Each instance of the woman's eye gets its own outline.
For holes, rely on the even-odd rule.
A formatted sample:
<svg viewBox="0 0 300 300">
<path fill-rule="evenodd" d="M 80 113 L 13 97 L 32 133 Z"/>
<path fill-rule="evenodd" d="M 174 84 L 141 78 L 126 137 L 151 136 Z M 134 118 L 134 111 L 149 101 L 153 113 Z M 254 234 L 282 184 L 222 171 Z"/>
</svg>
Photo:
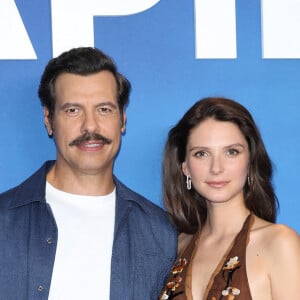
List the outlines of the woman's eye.
<svg viewBox="0 0 300 300">
<path fill-rule="evenodd" d="M 199 151 L 195 153 L 194 156 L 199 157 L 204 157 L 208 156 L 207 152 L 203 151 Z"/>
<path fill-rule="evenodd" d="M 235 156 L 240 152 L 238 150 L 234 149 L 228 149 L 227 152 L 228 155 L 231 156 Z"/>
</svg>

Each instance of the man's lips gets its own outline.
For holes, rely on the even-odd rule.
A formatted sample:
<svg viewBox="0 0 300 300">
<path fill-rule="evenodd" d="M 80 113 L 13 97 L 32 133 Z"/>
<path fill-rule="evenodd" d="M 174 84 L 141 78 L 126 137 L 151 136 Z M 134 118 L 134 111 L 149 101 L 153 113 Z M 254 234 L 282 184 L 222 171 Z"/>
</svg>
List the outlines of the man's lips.
<svg viewBox="0 0 300 300">
<path fill-rule="evenodd" d="M 75 145 L 80 149 L 86 151 L 97 151 L 103 148 L 103 146 L 108 143 L 106 143 L 100 140 L 95 140 L 91 141 L 84 141 Z"/>
<path fill-rule="evenodd" d="M 86 132 L 86 133 L 81 136 L 80 136 L 71 142 L 70 141 L 69 146 L 73 146 L 84 147 L 90 148 L 101 147 L 105 144 L 111 144 L 112 142 L 112 140 L 105 137 L 101 135 L 96 133 L 92 133 Z"/>
</svg>

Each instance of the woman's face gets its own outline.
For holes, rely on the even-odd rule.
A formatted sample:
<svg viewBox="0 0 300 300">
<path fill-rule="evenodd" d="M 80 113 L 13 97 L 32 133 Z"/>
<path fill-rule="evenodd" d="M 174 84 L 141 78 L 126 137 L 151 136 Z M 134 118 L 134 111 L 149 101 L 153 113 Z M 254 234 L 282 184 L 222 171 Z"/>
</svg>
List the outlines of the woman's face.
<svg viewBox="0 0 300 300">
<path fill-rule="evenodd" d="M 182 165 L 182 169 L 184 174 L 191 177 L 193 188 L 203 197 L 209 202 L 243 201 L 243 190 L 247 176 L 249 161 L 249 151 L 247 142 L 244 136 L 238 127 L 233 122 L 219 121 L 210 118 L 203 121 L 191 131 L 187 145 L 185 160 Z"/>
</svg>

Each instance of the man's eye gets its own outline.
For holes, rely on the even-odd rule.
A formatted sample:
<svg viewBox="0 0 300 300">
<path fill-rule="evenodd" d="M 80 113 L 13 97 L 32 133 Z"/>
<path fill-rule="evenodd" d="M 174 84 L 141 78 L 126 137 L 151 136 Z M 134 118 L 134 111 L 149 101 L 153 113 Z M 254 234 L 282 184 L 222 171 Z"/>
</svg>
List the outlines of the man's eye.
<svg viewBox="0 0 300 300">
<path fill-rule="evenodd" d="M 67 113 L 73 114 L 78 112 L 79 110 L 79 109 L 75 107 L 72 107 L 65 110 L 66 114 Z"/>
<path fill-rule="evenodd" d="M 102 106 L 104 107 L 99 107 L 98 111 L 100 112 L 98 113 L 105 114 L 109 114 L 114 113 L 116 109 L 110 106 Z"/>
<path fill-rule="evenodd" d="M 107 107 L 102 107 L 98 110 L 100 110 L 100 112 L 106 113 L 111 112 L 111 109 Z"/>
</svg>

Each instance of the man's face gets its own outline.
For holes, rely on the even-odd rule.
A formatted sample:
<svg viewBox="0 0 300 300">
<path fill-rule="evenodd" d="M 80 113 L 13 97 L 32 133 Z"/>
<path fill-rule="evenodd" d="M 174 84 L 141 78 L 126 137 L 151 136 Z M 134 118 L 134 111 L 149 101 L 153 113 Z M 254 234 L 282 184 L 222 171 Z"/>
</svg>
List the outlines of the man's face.
<svg viewBox="0 0 300 300">
<path fill-rule="evenodd" d="M 108 71 L 102 71 L 95 74 L 83 76 L 74 74 L 64 73 L 58 76 L 55 83 L 55 91 L 56 99 L 53 120 L 49 120 L 47 108 L 44 109 L 45 119 L 45 123 L 49 134 L 53 134 L 57 150 L 57 160 L 56 165 L 57 169 L 65 173 L 70 172 L 74 173 L 111 175 L 115 156 L 120 146 L 121 134 L 125 129 L 125 113 L 120 112 L 117 101 L 117 86 L 114 76 Z"/>
</svg>

